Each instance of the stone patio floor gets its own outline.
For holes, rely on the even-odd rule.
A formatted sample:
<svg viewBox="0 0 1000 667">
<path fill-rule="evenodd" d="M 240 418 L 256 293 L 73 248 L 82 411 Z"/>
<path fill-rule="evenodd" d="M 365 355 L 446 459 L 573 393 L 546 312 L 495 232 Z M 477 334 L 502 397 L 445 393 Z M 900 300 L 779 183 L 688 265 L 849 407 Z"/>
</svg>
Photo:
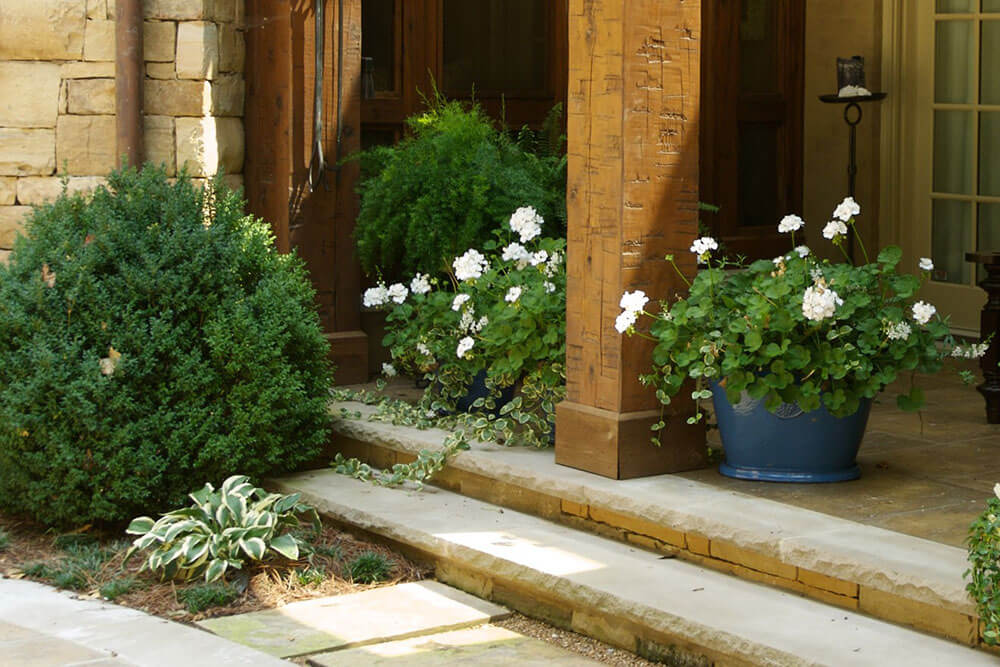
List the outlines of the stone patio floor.
<svg viewBox="0 0 1000 667">
<path fill-rule="evenodd" d="M 957 375 L 960 369 L 976 370 L 973 363 L 953 364 L 935 376 L 916 376 L 915 381 L 925 392 L 927 406 L 919 413 L 904 413 L 896 407 L 895 396 L 908 390 L 910 379 L 901 380 L 882 394 L 873 407 L 867 432 L 858 457 L 863 476 L 857 481 L 828 484 L 785 484 L 736 480 L 721 476 L 715 467 L 678 474 L 683 477 L 715 486 L 954 546 L 963 548 L 970 524 L 982 510 L 1000 476 L 1000 425 L 986 424 L 984 401 L 974 386 L 966 386 Z M 397 399 L 416 400 L 421 394 L 410 379 L 398 377 L 385 390 Z M 710 431 L 709 443 L 720 448 L 718 431 Z"/>
</svg>

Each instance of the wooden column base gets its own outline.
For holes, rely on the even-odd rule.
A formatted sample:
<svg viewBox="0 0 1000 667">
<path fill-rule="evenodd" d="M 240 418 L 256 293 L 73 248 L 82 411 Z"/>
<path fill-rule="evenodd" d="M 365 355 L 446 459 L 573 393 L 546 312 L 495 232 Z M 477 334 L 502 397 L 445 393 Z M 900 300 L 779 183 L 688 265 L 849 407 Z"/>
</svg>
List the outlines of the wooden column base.
<svg viewBox="0 0 1000 667">
<path fill-rule="evenodd" d="M 707 466 L 707 449 L 703 425 L 688 426 L 682 418 L 676 418 L 666 431 L 661 432 L 663 444 L 658 447 L 651 443 L 653 433 L 649 428 L 662 418 L 659 410 L 625 413 L 619 413 L 567 401 L 557 404 L 557 420 L 555 454 L 556 463 L 615 479 L 627 479 L 696 469 Z"/>
<path fill-rule="evenodd" d="M 334 374 L 334 380 L 336 385 L 360 384 L 368 381 L 368 344 L 367 335 L 362 331 L 343 331 L 324 334 L 331 346 L 328 357 L 336 366 Z"/>
</svg>

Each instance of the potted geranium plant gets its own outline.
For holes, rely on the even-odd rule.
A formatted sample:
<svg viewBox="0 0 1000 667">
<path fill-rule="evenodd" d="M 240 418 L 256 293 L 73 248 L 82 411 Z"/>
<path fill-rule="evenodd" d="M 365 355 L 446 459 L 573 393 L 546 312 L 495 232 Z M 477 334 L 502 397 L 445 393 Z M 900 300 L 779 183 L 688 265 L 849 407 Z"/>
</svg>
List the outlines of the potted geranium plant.
<svg viewBox="0 0 1000 667">
<path fill-rule="evenodd" d="M 387 310 L 385 343 L 393 360 L 382 369 L 389 376 L 403 370 L 423 376 L 429 382 L 420 406 L 433 411 L 474 410 L 482 432 L 508 444 L 515 442 L 545 447 L 550 441 L 554 426 L 554 406 L 563 397 L 565 381 L 565 239 L 542 237 L 544 219 L 532 207 L 522 207 L 512 214 L 506 227 L 494 231 L 494 239 L 455 258 L 443 279 L 418 273 L 408 283 L 380 284 L 364 292 L 363 305 Z"/>
<path fill-rule="evenodd" d="M 718 243 L 708 236 L 696 240 L 690 248 L 702 266 L 683 297 L 659 302 L 659 309 L 647 313 L 648 298 L 641 292 L 626 292 L 621 301 L 622 311 L 615 325 L 619 332 L 649 336 L 656 342 L 651 370 L 641 381 L 656 388 L 658 397 L 665 405 L 682 390 L 690 391 L 697 407 L 689 422 L 703 419 L 700 401 L 712 398 L 726 458 L 719 471 L 736 478 L 778 481 L 816 482 L 850 480 L 861 475 L 855 461 L 873 399 L 902 373 L 939 371 L 944 355 L 971 357 L 981 352 L 981 346 L 956 346 L 934 306 L 918 299 L 916 294 L 934 266 L 929 258 L 920 259 L 921 276 L 898 273 L 901 249 L 888 246 L 871 262 L 854 225 L 861 208 L 849 197 L 838 206 L 822 234 L 843 252 L 845 261 L 836 263 L 817 258 L 806 246 L 796 245 L 795 236 L 805 223 L 797 215 L 786 216 L 779 224 L 779 232 L 790 234 L 790 252 L 770 260 L 758 260 L 746 266 L 717 256 Z M 898 396 L 897 403 L 904 410 L 918 410 L 924 402 L 920 388 L 912 385 L 908 393 Z M 844 241 L 851 232 L 857 239 L 865 263 L 855 267 L 844 250 Z M 640 315 L 652 320 L 647 333 L 635 329 Z M 654 429 L 670 428 L 661 421 Z"/>
</svg>

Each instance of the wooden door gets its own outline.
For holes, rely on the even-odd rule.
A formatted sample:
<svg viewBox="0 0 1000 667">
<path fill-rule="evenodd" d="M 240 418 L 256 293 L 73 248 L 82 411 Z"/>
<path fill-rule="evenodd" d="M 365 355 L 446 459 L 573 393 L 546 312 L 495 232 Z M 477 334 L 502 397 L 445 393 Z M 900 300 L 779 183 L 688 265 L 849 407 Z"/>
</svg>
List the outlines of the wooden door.
<svg viewBox="0 0 1000 667">
<path fill-rule="evenodd" d="M 492 117 L 505 120 L 510 127 L 539 126 L 554 104 L 565 101 L 567 66 L 567 0 L 362 0 L 362 55 L 367 58 L 372 93 L 362 104 L 362 145 L 393 143 L 401 137 L 404 119 L 424 107 L 421 95 L 430 95 L 435 85 L 450 99 L 477 99 Z"/>
<path fill-rule="evenodd" d="M 769 258 L 788 250 L 788 237 L 777 232 L 778 221 L 787 213 L 802 213 L 802 143 L 804 22 L 805 3 L 800 0 L 715 0 L 702 3 L 703 20 L 700 199 L 721 209 L 704 217 L 714 235 L 720 237 L 730 255 L 742 255 L 750 259 Z"/>
</svg>

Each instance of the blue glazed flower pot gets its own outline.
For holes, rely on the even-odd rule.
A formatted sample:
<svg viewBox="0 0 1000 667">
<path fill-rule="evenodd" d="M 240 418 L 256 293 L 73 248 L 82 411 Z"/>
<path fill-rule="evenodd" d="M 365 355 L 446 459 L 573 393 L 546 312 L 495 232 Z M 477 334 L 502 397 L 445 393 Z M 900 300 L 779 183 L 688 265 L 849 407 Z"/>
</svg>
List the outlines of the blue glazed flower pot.
<svg viewBox="0 0 1000 667">
<path fill-rule="evenodd" d="M 861 474 L 855 460 L 865 431 L 871 408 L 871 399 L 863 400 L 856 414 L 840 418 L 832 416 L 823 406 L 816 410 L 804 413 L 796 404 L 782 404 L 774 414 L 767 410 L 764 399 L 753 399 L 745 392 L 737 405 L 730 404 L 724 388 L 712 382 L 713 401 L 726 459 L 720 466 L 720 474 L 734 478 L 763 481 L 810 483 L 856 480 Z"/>
<path fill-rule="evenodd" d="M 456 410 L 460 412 L 472 412 L 477 410 L 473 405 L 477 399 L 489 397 L 489 392 L 486 386 L 486 380 L 487 374 L 485 370 L 481 370 L 477 374 L 468 388 L 467 394 L 456 401 Z M 500 395 L 496 400 L 496 404 L 493 414 L 498 415 L 501 408 L 512 400 L 516 388 L 512 385 L 501 390 Z"/>
</svg>

